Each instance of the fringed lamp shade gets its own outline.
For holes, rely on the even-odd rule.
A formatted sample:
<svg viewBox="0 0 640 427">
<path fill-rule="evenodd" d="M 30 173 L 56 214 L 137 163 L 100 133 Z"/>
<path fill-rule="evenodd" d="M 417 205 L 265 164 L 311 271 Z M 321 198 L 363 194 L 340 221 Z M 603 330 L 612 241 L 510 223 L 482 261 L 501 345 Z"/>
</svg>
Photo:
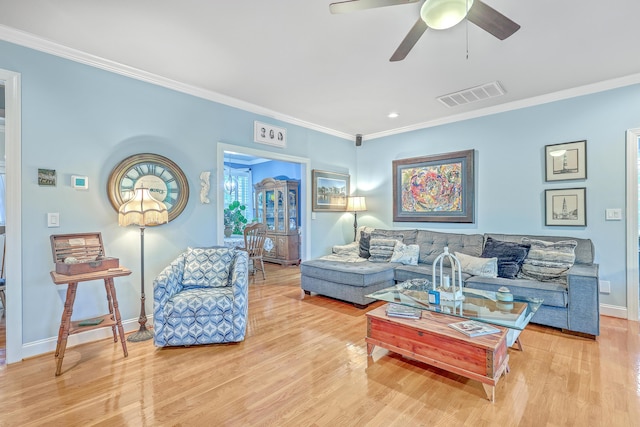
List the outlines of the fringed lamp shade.
<svg viewBox="0 0 640 427">
<path fill-rule="evenodd" d="M 119 209 L 118 221 L 120 226 L 137 225 L 142 226 L 163 224 L 168 222 L 168 212 L 165 205 L 152 197 L 148 188 L 137 188 L 133 198 L 121 205 Z"/>
</svg>

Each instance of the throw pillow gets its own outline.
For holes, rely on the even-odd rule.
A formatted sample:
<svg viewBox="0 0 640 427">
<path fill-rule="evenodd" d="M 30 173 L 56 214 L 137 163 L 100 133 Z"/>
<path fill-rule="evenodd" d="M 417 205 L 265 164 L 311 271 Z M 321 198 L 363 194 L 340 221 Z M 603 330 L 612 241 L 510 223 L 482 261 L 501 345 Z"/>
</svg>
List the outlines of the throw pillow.
<svg viewBox="0 0 640 427">
<path fill-rule="evenodd" d="M 188 248 L 185 260 L 185 265 L 182 284 L 185 287 L 223 287 L 227 285 L 230 268 L 234 253 L 234 249 L 226 248 Z"/>
<path fill-rule="evenodd" d="M 460 263 L 462 272 L 477 276 L 495 278 L 498 274 L 498 257 L 484 258 L 476 257 L 455 251 L 454 254 L 458 259 Z"/>
<path fill-rule="evenodd" d="M 481 257 L 484 258 L 491 258 L 496 257 L 498 266 L 498 277 L 515 279 L 529 251 L 529 246 L 524 244 L 513 242 L 502 241 L 487 237 Z"/>
<path fill-rule="evenodd" d="M 567 272 L 573 265 L 575 261 L 575 249 L 578 243 L 574 240 L 570 240 L 554 242 L 550 242 L 526 238 L 522 238 L 523 244 L 529 244 L 531 248 L 522 266 L 522 270 L 517 277 L 542 281 L 550 281 L 567 284 Z"/>
<path fill-rule="evenodd" d="M 370 254 L 369 251 L 370 245 L 371 233 L 365 231 L 361 231 L 360 235 L 359 244 L 359 256 L 363 258 L 369 258 Z"/>
<path fill-rule="evenodd" d="M 394 248 L 397 241 L 394 239 L 389 239 L 371 238 L 369 252 L 370 254 L 369 261 L 374 262 L 389 262 L 393 254 Z"/>
<path fill-rule="evenodd" d="M 401 242 L 397 241 L 394 247 L 393 253 L 391 257 L 390 262 L 398 262 L 407 265 L 418 265 L 419 249 L 419 245 L 415 244 L 407 245 Z"/>
</svg>

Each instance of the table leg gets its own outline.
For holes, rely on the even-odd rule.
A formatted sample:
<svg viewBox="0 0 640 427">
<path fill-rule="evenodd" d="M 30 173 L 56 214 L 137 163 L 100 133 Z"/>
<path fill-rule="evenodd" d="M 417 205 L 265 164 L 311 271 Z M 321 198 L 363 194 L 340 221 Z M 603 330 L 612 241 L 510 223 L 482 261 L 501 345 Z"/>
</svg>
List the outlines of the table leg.
<svg viewBox="0 0 640 427">
<path fill-rule="evenodd" d="M 69 334 L 71 319 L 73 311 L 73 306 L 75 299 L 77 287 L 77 282 L 72 282 L 68 284 L 65 303 L 60 326 L 55 355 L 56 363 L 56 370 L 55 375 L 58 377 L 61 373 L 62 364 Z"/>
<path fill-rule="evenodd" d="M 108 288 L 111 294 L 112 300 L 113 309 L 118 330 L 123 349 L 124 356 L 127 357 L 128 353 L 126 345 L 126 341 L 120 315 L 116 293 L 113 278 L 106 279 Z"/>
<path fill-rule="evenodd" d="M 113 321 L 115 321 L 112 299 L 111 291 L 107 279 L 105 279 L 104 282 L 107 299 L 109 312 Z M 118 342 L 117 341 L 116 325 L 114 324 L 112 327 L 112 332 L 114 340 L 114 342 Z"/>
</svg>

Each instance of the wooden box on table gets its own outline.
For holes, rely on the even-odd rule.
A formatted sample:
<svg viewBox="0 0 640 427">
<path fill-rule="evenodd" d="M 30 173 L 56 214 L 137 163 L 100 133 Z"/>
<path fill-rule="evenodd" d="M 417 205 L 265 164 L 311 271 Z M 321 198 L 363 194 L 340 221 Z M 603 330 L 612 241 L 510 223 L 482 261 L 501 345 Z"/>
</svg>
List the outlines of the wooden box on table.
<svg viewBox="0 0 640 427">
<path fill-rule="evenodd" d="M 102 233 L 96 232 L 94 233 L 84 233 L 51 235 L 50 238 L 53 257 L 56 268 L 55 270 L 57 274 L 72 275 L 88 273 L 107 270 L 119 267 L 119 258 L 105 257 L 104 247 L 101 234 Z"/>
</svg>

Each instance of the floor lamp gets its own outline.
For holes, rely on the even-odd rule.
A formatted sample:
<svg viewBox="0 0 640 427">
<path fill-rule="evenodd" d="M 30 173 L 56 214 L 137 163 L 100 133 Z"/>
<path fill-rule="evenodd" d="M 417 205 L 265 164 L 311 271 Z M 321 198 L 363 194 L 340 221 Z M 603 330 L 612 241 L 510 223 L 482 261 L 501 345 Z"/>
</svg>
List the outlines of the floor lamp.
<svg viewBox="0 0 640 427">
<path fill-rule="evenodd" d="M 147 319 L 145 310 L 144 261 L 144 230 L 147 225 L 156 225 L 163 224 L 168 222 L 168 213 L 165 205 L 161 202 L 154 199 L 151 195 L 148 188 L 141 187 L 135 189 L 134 197 L 120 206 L 119 210 L 118 221 L 120 226 L 138 225 L 140 228 L 141 262 L 141 307 L 139 320 L 140 328 L 136 333 L 130 335 L 127 340 L 133 342 L 137 342 L 147 340 L 153 338 L 153 333 L 146 328 Z"/>
<path fill-rule="evenodd" d="M 357 233 L 357 212 L 366 211 L 366 204 L 364 196 L 350 196 L 347 200 L 347 206 L 346 210 L 354 213 L 354 241 L 356 241 Z"/>
</svg>

